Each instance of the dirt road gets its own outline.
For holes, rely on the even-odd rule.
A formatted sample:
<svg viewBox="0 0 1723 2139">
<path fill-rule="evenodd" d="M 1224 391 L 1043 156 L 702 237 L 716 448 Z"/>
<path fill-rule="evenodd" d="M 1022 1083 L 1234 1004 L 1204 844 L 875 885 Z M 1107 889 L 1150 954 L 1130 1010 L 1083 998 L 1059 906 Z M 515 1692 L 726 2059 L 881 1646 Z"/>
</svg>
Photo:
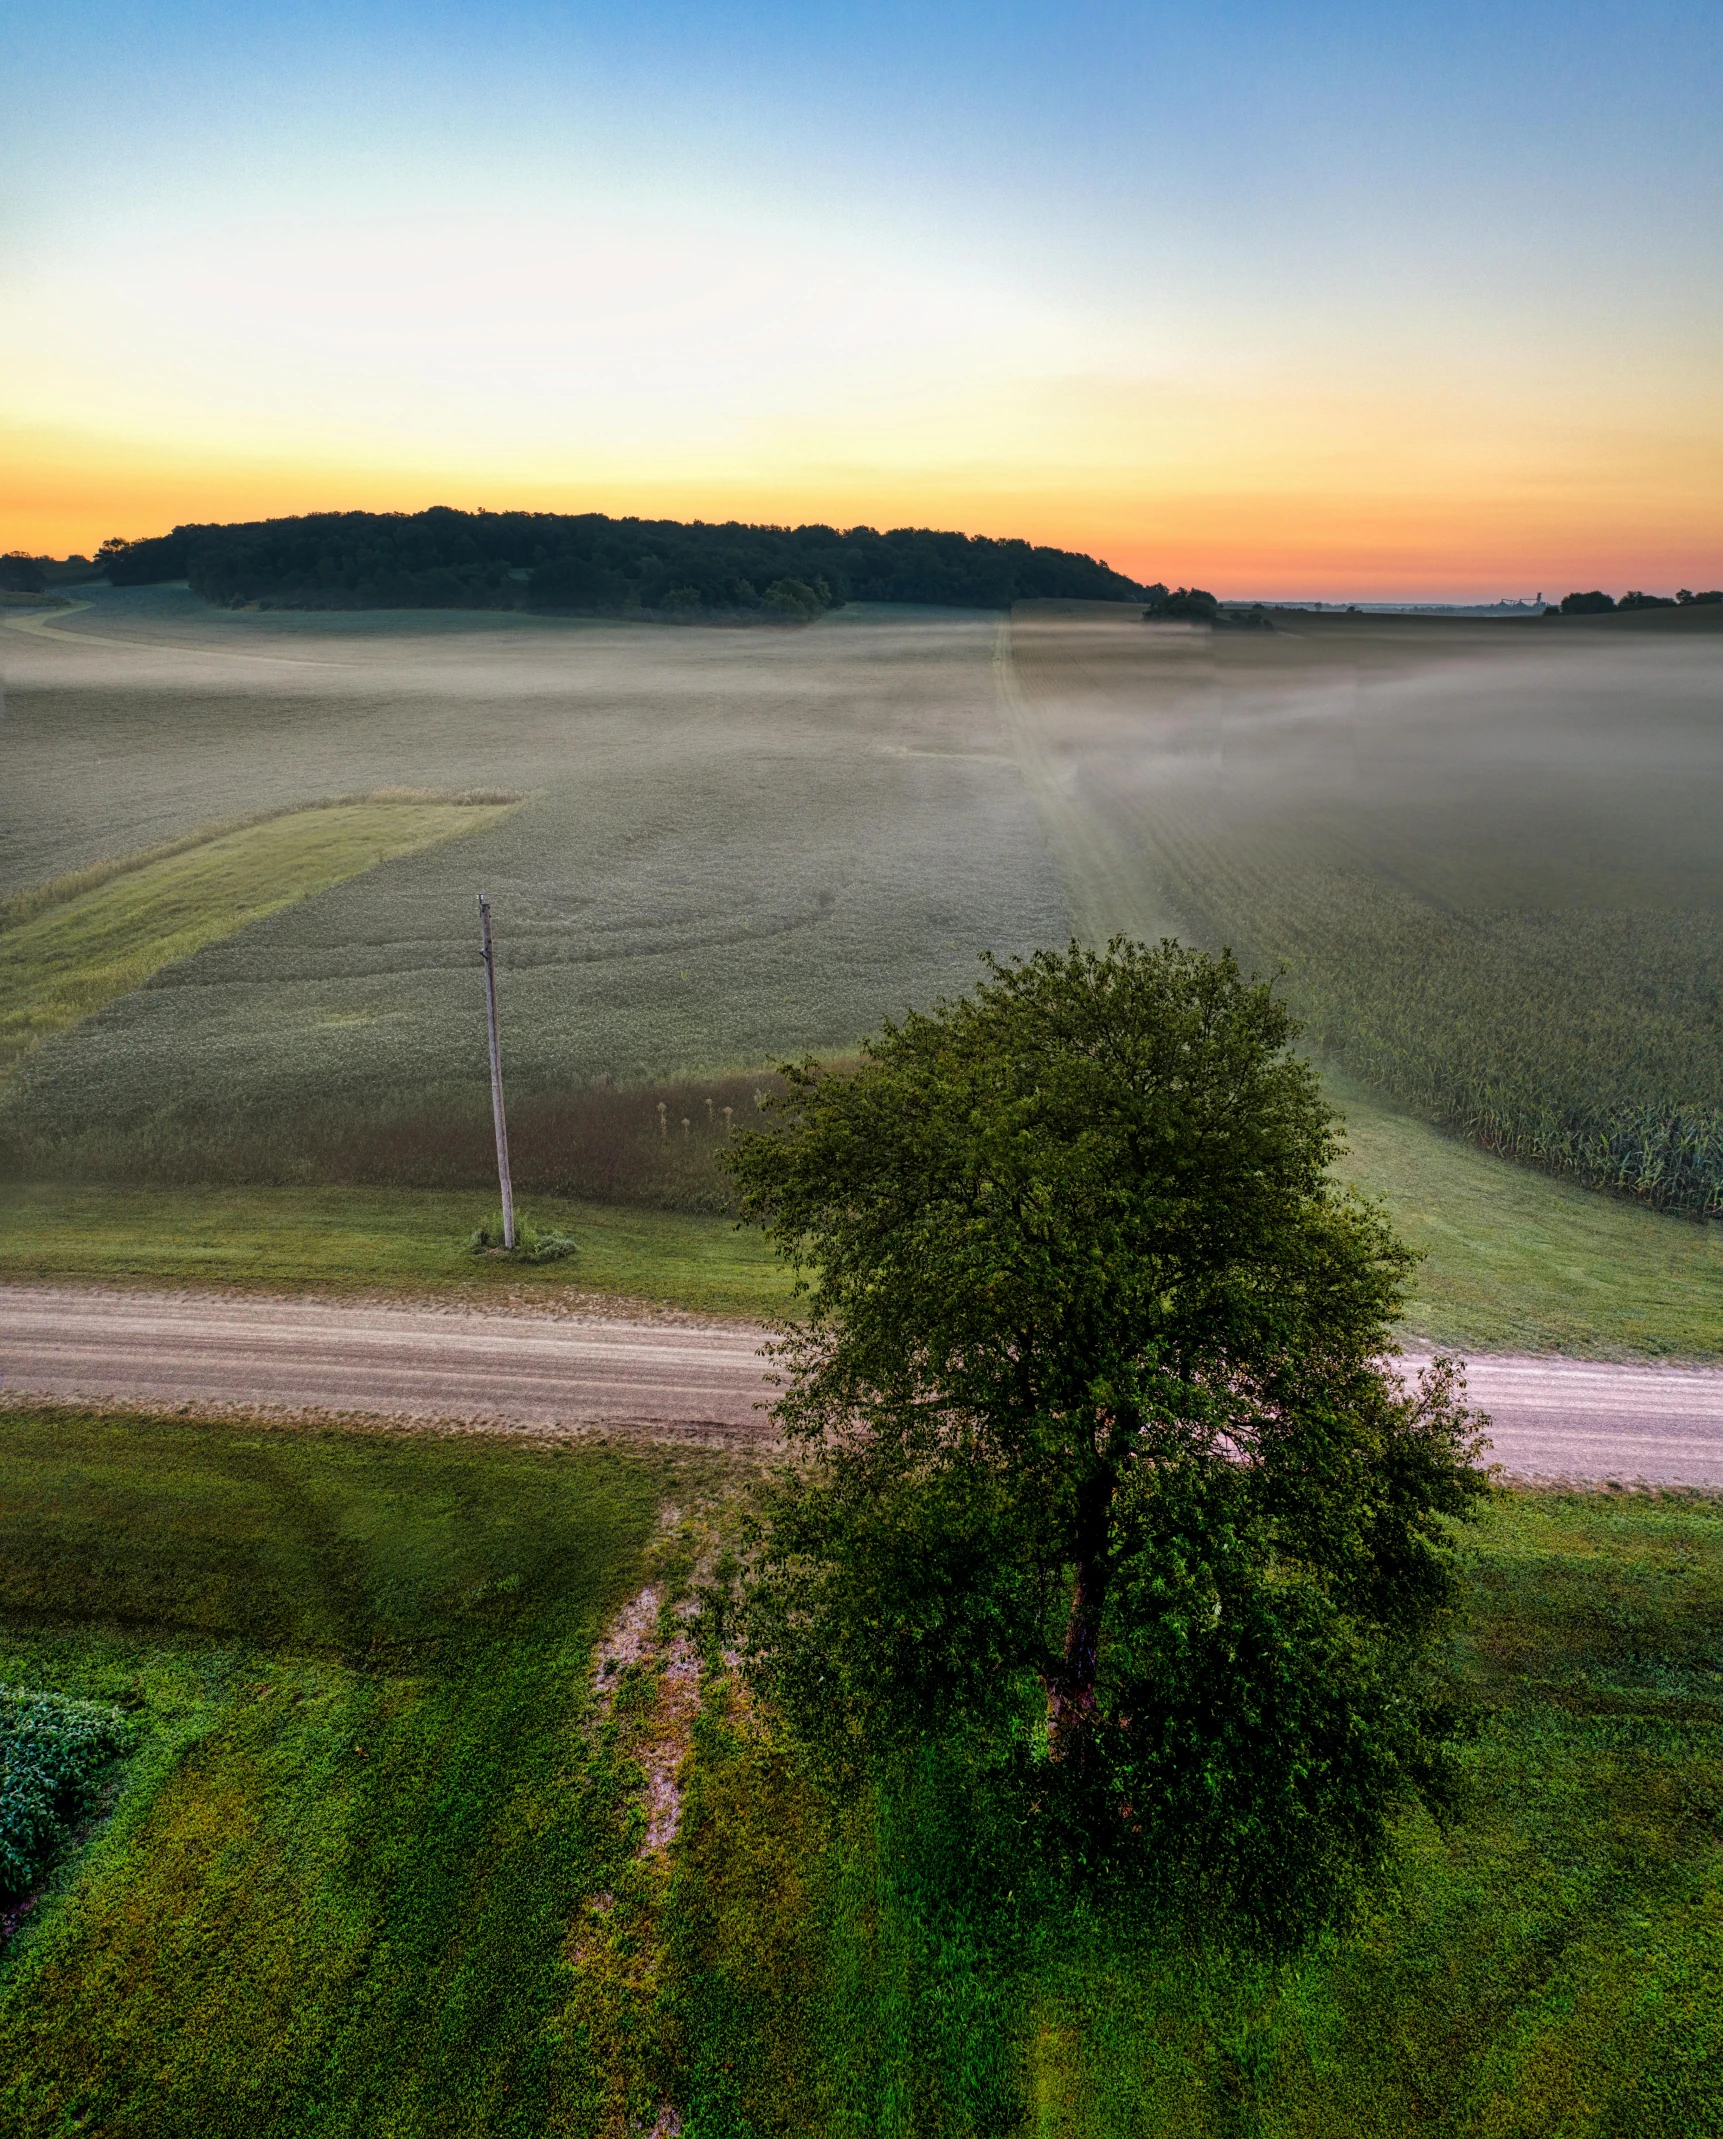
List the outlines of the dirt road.
<svg viewBox="0 0 1723 2139">
<path fill-rule="evenodd" d="M 594 1426 L 732 1444 L 763 1439 L 769 1430 L 757 1406 L 768 1398 L 757 1330 L 687 1321 L 449 1310 L 434 1307 L 20 1285 L 0 1287 L 0 1391 L 104 1402 L 374 1414 L 531 1428 Z M 1723 1487 L 1723 1369 L 1481 1356 L 1468 1362 L 1470 1399 L 1491 1414 L 1495 1458 L 1515 1477 Z"/>
<path fill-rule="evenodd" d="M 769 1397 L 758 1352 L 762 1334 L 746 1327 L 439 1309 L 435 1307 L 38 1286 L 0 1286 L 0 1391 L 116 1402 L 376 1414 L 538 1428 L 593 1425 L 723 1441 L 760 1437 L 765 1430 L 753 1407 Z"/>
</svg>

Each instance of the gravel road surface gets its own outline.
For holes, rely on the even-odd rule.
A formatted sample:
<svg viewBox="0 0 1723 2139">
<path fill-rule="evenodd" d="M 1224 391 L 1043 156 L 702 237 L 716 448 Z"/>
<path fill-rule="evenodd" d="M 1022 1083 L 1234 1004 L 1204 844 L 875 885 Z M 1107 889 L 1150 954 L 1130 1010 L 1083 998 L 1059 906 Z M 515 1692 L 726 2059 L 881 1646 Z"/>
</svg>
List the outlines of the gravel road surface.
<svg viewBox="0 0 1723 2139">
<path fill-rule="evenodd" d="M 0 1391 L 107 1402 L 370 1414 L 532 1428 L 595 1426 L 722 1441 L 763 1437 L 766 1428 L 753 1407 L 769 1398 L 757 1329 L 670 1319 L 632 1322 L 596 1316 L 445 1310 L 427 1306 L 35 1286 L 0 1286 Z"/>
<path fill-rule="evenodd" d="M 756 1329 L 671 1318 L 636 1321 L 596 1314 L 552 1315 L 207 1294 L 15 1285 L 0 1287 L 0 1392 L 103 1402 L 369 1414 L 529 1428 L 588 1426 L 731 1443 L 765 1438 L 769 1429 L 757 1406 L 770 1397 Z M 1491 1415 L 1495 1458 L 1511 1476 L 1723 1488 L 1723 1369 L 1588 1362 L 1550 1357 L 1475 1356 L 1468 1360 L 1469 1399 Z"/>
</svg>

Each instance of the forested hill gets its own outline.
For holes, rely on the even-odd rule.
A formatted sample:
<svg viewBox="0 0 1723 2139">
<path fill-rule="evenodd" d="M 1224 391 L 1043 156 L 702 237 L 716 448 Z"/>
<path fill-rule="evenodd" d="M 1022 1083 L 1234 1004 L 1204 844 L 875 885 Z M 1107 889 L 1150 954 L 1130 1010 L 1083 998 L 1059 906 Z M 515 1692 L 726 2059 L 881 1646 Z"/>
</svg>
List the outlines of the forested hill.
<svg viewBox="0 0 1723 2139">
<path fill-rule="evenodd" d="M 802 619 L 850 599 L 1000 608 L 1025 597 L 1138 600 L 1142 587 L 1087 556 L 1028 543 L 917 529 L 891 531 L 614 519 L 603 515 L 467 512 L 439 507 L 416 514 L 333 513 L 239 524 L 180 526 L 168 535 L 103 549 L 109 577 L 118 585 L 182 579 L 213 602 L 327 608 L 380 607 L 509 608 L 619 615 Z"/>
</svg>

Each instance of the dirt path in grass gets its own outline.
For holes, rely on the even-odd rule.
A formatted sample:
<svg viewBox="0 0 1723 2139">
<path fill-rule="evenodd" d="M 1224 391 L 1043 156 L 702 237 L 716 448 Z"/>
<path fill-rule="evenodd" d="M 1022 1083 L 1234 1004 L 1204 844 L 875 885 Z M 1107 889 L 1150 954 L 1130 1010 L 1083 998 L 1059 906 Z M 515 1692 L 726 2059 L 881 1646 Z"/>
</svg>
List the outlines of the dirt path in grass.
<svg viewBox="0 0 1723 2139">
<path fill-rule="evenodd" d="M 121 1404 L 373 1415 L 541 1430 L 586 1427 L 738 1446 L 771 1437 L 759 1405 L 770 1398 L 758 1329 L 679 1317 L 629 1320 L 614 1310 L 560 1314 L 15 1284 L 0 1287 L 0 1393 Z M 1479 1355 L 1468 1362 L 1469 1398 L 1491 1415 L 1495 1459 L 1516 1478 L 1723 1487 L 1723 1369 Z"/>
</svg>

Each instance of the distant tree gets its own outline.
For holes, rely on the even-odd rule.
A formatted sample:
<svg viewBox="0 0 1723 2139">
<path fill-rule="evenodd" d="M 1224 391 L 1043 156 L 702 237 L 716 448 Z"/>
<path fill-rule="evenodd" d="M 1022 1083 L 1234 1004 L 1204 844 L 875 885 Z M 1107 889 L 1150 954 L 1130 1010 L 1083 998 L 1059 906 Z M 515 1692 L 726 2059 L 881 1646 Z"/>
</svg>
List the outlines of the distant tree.
<svg viewBox="0 0 1723 2139">
<path fill-rule="evenodd" d="M 1217 598 L 1204 590 L 1193 588 L 1180 588 L 1149 606 L 1144 616 L 1153 620 L 1213 622 L 1219 610 Z"/>
<path fill-rule="evenodd" d="M 1631 590 L 1623 596 L 1619 605 L 1622 610 L 1642 610 L 1678 606 L 1675 598 L 1652 595 L 1638 590 Z"/>
<path fill-rule="evenodd" d="M 0 589 L 14 592 L 39 593 L 45 590 L 47 584 L 42 561 L 22 551 L 12 551 L 0 556 Z"/>
<path fill-rule="evenodd" d="M 754 1677 L 833 1772 L 858 1777 L 933 1740 L 959 1750 L 1062 1862 L 1234 1920 L 1261 1944 L 1297 1944 L 1342 1909 L 1356 1879 L 1384 1856 L 1397 1808 L 1443 1801 L 1450 1722 L 1429 1675 L 1430 1644 L 1456 1586 L 1447 1526 L 1482 1490 L 1473 1429 L 1446 1364 L 1408 1393 L 1384 1366 L 1411 1261 L 1379 1211 L 1333 1185 L 1334 1125 L 1313 1071 L 1287 1051 L 1296 1029 L 1268 986 L 1243 979 L 1231 957 L 1116 941 L 1104 954 L 1046 953 L 992 973 L 972 995 L 886 1028 L 852 1073 L 789 1067 L 775 1128 L 743 1138 L 729 1162 L 745 1210 L 806 1273 L 808 1319 L 781 1347 L 789 1383 L 775 1413 L 803 1457 L 774 1486 L 745 1612 Z"/>
<path fill-rule="evenodd" d="M 1616 606 L 1613 598 L 1598 589 L 1583 593 L 1573 592 L 1563 597 L 1560 607 L 1562 614 L 1595 614 L 1613 611 Z"/>
</svg>

